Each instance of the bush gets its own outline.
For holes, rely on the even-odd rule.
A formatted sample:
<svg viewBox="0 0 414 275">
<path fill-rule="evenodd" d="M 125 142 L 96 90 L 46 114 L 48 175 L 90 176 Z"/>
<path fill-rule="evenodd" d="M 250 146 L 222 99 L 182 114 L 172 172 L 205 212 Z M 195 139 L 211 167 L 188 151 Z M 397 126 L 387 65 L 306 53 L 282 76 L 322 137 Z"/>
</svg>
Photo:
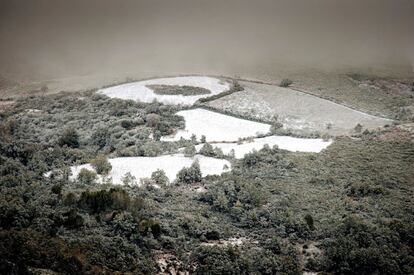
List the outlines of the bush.
<svg viewBox="0 0 414 275">
<path fill-rule="evenodd" d="M 212 145 L 208 143 L 205 143 L 200 150 L 199 153 L 202 155 L 210 157 L 214 157 L 215 155 L 214 149 Z"/>
<path fill-rule="evenodd" d="M 87 185 L 91 185 L 94 183 L 97 178 L 97 176 L 95 172 L 87 169 L 86 168 L 82 168 L 79 173 L 77 179 L 79 182 L 79 183 Z"/>
<path fill-rule="evenodd" d="M 112 168 L 112 166 L 109 162 L 106 156 L 102 155 L 100 155 L 91 161 L 92 168 L 93 167 L 98 175 L 108 175 Z"/>
<path fill-rule="evenodd" d="M 93 133 L 91 137 L 92 141 L 92 144 L 98 146 L 100 150 L 101 149 L 104 148 L 108 143 L 110 138 L 110 134 L 108 130 L 105 128 L 100 128 Z"/>
<path fill-rule="evenodd" d="M 87 191 L 82 192 L 79 202 L 80 206 L 91 210 L 92 212 L 97 213 L 108 210 L 126 210 L 132 205 L 131 200 L 128 194 L 125 190 L 118 188 L 112 188 L 109 190 L 102 190 L 93 192 Z"/>
<path fill-rule="evenodd" d="M 312 216 L 310 214 L 306 214 L 304 218 L 309 228 L 309 229 L 313 231 L 315 229 L 314 225 L 314 221 Z"/>
<path fill-rule="evenodd" d="M 185 146 L 184 152 L 183 152 L 186 157 L 193 157 L 197 152 L 195 147 L 192 143 L 190 146 L 189 144 L 186 148 Z"/>
<path fill-rule="evenodd" d="M 357 133 L 361 133 L 363 128 L 363 126 L 362 125 L 358 123 L 354 128 L 354 131 Z"/>
<path fill-rule="evenodd" d="M 384 188 L 378 185 L 368 182 L 364 181 L 366 182 L 359 182 L 351 184 L 348 188 L 347 194 L 350 196 L 358 197 L 362 197 L 372 195 L 380 195 L 384 193 Z"/>
<path fill-rule="evenodd" d="M 282 87 L 288 87 L 293 84 L 293 81 L 289 79 L 284 79 L 280 82 L 279 86 Z"/>
<path fill-rule="evenodd" d="M 136 126 L 134 122 L 130 120 L 124 120 L 122 121 L 121 122 L 121 127 L 122 127 L 127 130 L 129 130 Z"/>
<path fill-rule="evenodd" d="M 155 127 L 160 123 L 161 119 L 160 115 L 152 113 L 146 116 L 146 123 L 148 127 Z"/>
<path fill-rule="evenodd" d="M 233 80 L 233 85 L 232 89 L 237 92 L 239 91 L 243 91 L 244 89 L 237 80 Z"/>
<path fill-rule="evenodd" d="M 247 274 L 248 270 L 248 264 L 242 259 L 240 251 L 238 249 L 231 246 L 226 247 L 210 246 L 200 246 L 194 254 L 195 259 L 197 264 L 196 274 Z"/>
<path fill-rule="evenodd" d="M 75 129 L 71 128 L 65 129 L 62 135 L 58 140 L 58 144 L 61 146 L 63 146 L 65 145 L 69 147 L 75 148 L 79 148 L 79 136 Z"/>
<path fill-rule="evenodd" d="M 200 182 L 202 178 L 202 176 L 199 163 L 197 162 L 199 161 L 195 161 L 189 168 L 184 167 L 183 169 L 178 172 L 177 177 L 178 182 L 189 184 L 197 182 Z"/>
<path fill-rule="evenodd" d="M 158 169 L 151 174 L 151 179 L 157 184 L 163 186 L 163 185 L 167 185 L 169 182 L 169 180 L 164 171 L 160 169 Z"/>
</svg>

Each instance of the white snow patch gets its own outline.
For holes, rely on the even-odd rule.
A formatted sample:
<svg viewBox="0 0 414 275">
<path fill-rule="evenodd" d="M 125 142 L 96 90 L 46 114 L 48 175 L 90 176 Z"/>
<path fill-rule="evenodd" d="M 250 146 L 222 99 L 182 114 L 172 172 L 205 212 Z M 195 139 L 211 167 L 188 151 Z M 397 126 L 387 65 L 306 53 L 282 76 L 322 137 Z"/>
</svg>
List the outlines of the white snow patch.
<svg viewBox="0 0 414 275">
<path fill-rule="evenodd" d="M 194 157 L 186 157 L 182 154 L 175 154 L 171 155 L 167 155 L 155 157 L 125 157 L 109 159 L 112 166 L 112 169 L 107 177 L 112 179 L 113 184 L 122 184 L 122 179 L 128 171 L 135 178 L 139 184 L 140 179 L 150 178 L 152 173 L 158 169 L 163 169 L 170 182 L 173 182 L 176 178 L 177 173 L 184 167 L 190 167 L 195 160 L 199 161 L 201 171 L 203 177 L 209 175 L 219 175 L 227 171 L 224 167 L 226 165 L 231 168 L 231 164 L 226 160 L 198 155 Z M 90 164 L 85 164 L 83 165 L 71 167 L 72 174 L 71 179 L 76 179 L 81 169 L 85 168 L 89 170 L 94 170 Z M 103 179 L 100 175 L 97 181 L 102 183 Z"/>
<path fill-rule="evenodd" d="M 198 109 L 187 110 L 178 112 L 176 114 L 184 117 L 186 126 L 184 130 L 180 130 L 173 136 L 167 136 L 162 138 L 163 141 L 178 141 L 181 137 L 185 139 L 190 139 L 192 134 L 195 134 L 199 140 L 203 134 L 208 142 L 236 141 L 240 138 L 245 138 L 268 133 L 270 130 L 271 125 L 238 118 L 198 108 Z"/>
<path fill-rule="evenodd" d="M 210 144 L 214 147 L 217 147 L 221 149 L 224 154 L 229 154 L 233 149 L 235 154 L 235 158 L 239 159 L 243 158 L 246 154 L 251 152 L 254 150 L 259 150 L 263 148 L 266 144 L 272 147 L 276 145 L 281 149 L 296 152 L 294 151 L 305 152 L 311 152 L 318 153 L 329 146 L 332 142 L 331 140 L 327 141 L 320 139 L 312 139 L 298 138 L 287 136 L 268 136 L 270 137 L 258 138 L 255 139 L 251 142 L 246 142 L 241 144 L 233 143 L 216 143 Z M 201 144 L 196 146 L 198 152 L 204 144 Z"/>
<path fill-rule="evenodd" d="M 193 105 L 198 99 L 221 93 L 230 89 L 230 85 L 228 83 L 216 78 L 201 76 L 187 76 L 185 77 L 175 77 L 154 79 L 124 84 L 116 86 L 101 89 L 97 92 L 106 95 L 112 98 L 129 99 L 149 103 L 154 101 L 154 99 L 165 104 L 178 105 Z M 204 88 L 210 90 L 211 94 L 189 96 L 177 95 L 159 95 L 145 85 L 167 85 L 190 86 Z"/>
</svg>

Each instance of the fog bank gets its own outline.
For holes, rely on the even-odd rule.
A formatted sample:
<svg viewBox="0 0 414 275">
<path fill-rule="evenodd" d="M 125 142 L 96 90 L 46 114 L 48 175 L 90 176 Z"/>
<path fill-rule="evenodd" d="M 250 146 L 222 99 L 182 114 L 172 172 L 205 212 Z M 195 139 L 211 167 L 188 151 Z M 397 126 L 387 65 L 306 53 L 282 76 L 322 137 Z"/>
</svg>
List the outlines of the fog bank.
<svg viewBox="0 0 414 275">
<path fill-rule="evenodd" d="M 231 73 L 239 68 L 275 70 L 291 67 L 309 67 L 327 70 L 353 68 L 361 70 L 372 68 L 406 68 L 414 59 L 414 0 L 280 0 L 276 1 L 266 0 L 247 1 L 239 0 L 141 0 L 137 1 L 59 0 L 44 0 L 26 1 L 0 0 L 0 72 L 9 75 L 22 75 L 34 77 L 57 77 L 106 73 L 157 71 L 161 72 L 206 73 Z"/>
</svg>

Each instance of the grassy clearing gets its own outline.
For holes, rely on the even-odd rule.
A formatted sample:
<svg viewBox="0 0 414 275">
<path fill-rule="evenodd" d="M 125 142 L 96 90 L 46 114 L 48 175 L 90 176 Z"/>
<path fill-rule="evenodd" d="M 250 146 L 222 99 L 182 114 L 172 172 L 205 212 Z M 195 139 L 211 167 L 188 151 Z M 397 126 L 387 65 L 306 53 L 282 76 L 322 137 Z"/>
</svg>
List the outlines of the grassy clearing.
<svg viewBox="0 0 414 275">
<path fill-rule="evenodd" d="M 360 112 L 338 104 L 314 96 L 289 89 L 276 86 L 250 82 L 240 82 L 244 86 L 246 90 L 207 103 L 206 105 L 212 108 L 246 117 L 250 117 L 264 121 L 272 121 L 276 116 L 278 121 L 283 125 L 283 129 L 299 135 L 317 132 L 321 134 L 339 135 L 351 133 L 357 123 L 362 124 L 364 128 L 373 129 L 377 127 L 392 123 L 392 121 Z"/>
</svg>

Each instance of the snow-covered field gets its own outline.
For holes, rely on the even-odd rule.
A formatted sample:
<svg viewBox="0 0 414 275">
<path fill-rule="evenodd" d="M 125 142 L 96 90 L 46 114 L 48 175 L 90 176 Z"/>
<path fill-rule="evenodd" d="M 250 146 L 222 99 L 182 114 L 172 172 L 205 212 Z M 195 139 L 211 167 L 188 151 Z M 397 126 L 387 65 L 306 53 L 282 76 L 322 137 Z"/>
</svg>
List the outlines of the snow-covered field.
<svg viewBox="0 0 414 275">
<path fill-rule="evenodd" d="M 241 144 L 233 143 L 218 143 L 210 144 L 214 147 L 217 147 L 221 149 L 224 154 L 229 154 L 233 149 L 235 154 L 235 158 L 239 159 L 243 158 L 245 154 L 252 152 L 254 150 L 259 150 L 263 148 L 266 144 L 272 147 L 276 144 L 280 149 L 284 149 L 289 151 L 310 152 L 318 153 L 329 146 L 333 141 L 324 141 L 321 139 L 310 139 L 298 138 L 286 136 L 268 136 L 270 137 L 258 138 L 255 139 L 251 142 L 245 142 Z M 201 144 L 196 146 L 198 152 L 204 144 Z"/>
<path fill-rule="evenodd" d="M 191 135 L 195 134 L 199 140 L 203 134 L 208 142 L 236 141 L 240 138 L 250 137 L 268 133 L 271 125 L 242 119 L 214 112 L 199 108 L 199 109 L 186 110 L 178 112 L 177 114 L 184 117 L 186 126 L 184 130 L 180 130 L 173 136 L 162 137 L 162 141 L 177 141 L 182 137 L 185 139 L 190 139 Z"/>
<path fill-rule="evenodd" d="M 190 167 L 195 160 L 199 160 L 200 167 L 203 177 L 209 175 L 218 175 L 229 170 L 223 169 L 226 164 L 230 170 L 231 165 L 227 160 L 219 159 L 197 155 L 194 157 L 185 157 L 181 154 L 176 154 L 172 155 L 168 155 L 155 157 L 125 157 L 108 159 L 112 166 L 112 169 L 107 177 L 111 177 L 114 184 L 122 184 L 122 179 L 128 171 L 129 173 L 136 178 L 137 183 L 140 183 L 140 179 L 149 178 L 153 172 L 162 168 L 171 182 L 175 180 L 178 172 L 185 167 Z M 90 164 L 85 164 L 83 165 L 71 167 L 72 174 L 71 179 L 76 179 L 81 169 L 85 168 L 89 170 L 93 170 Z M 99 177 L 98 181 L 102 183 L 102 178 Z"/>
<path fill-rule="evenodd" d="M 106 95 L 112 98 L 129 99 L 149 103 L 156 99 L 156 100 L 165 104 L 178 105 L 193 105 L 198 99 L 221 93 L 228 90 L 230 87 L 229 83 L 216 78 L 200 76 L 188 76 L 184 77 L 175 77 L 154 79 L 143 81 L 124 84 L 107 88 L 101 89 L 97 92 Z M 159 95 L 145 85 L 164 85 L 187 86 L 199 87 L 207 89 L 212 93 L 208 94 L 190 96 L 176 95 Z"/>
</svg>

